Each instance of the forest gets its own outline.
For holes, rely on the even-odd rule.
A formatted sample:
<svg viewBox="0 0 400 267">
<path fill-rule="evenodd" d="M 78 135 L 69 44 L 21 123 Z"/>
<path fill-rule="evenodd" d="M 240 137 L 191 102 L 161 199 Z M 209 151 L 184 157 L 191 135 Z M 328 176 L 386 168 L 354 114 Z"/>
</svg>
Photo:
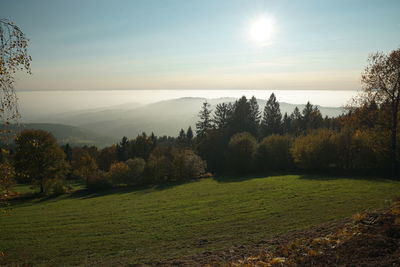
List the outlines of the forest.
<svg viewBox="0 0 400 267">
<path fill-rule="evenodd" d="M 72 147 L 67 144 L 60 147 L 51 133 L 39 130 L 24 130 L 15 138 L 15 144 L 9 147 L 3 147 L 1 155 L 2 184 L 8 192 L 15 183 L 29 183 L 37 186 L 42 194 L 60 194 L 68 191 L 66 180 L 81 180 L 89 190 L 100 190 L 113 187 L 150 185 L 186 181 L 216 175 L 248 176 L 253 175 L 263 176 L 273 173 L 283 173 L 298 172 L 320 174 L 372 175 L 393 176 L 393 160 L 390 153 L 390 116 L 388 103 L 367 102 L 360 106 L 348 109 L 347 113 L 335 118 L 323 117 L 317 107 L 308 102 L 302 111 L 297 108 L 290 114 L 281 114 L 278 101 L 272 93 L 263 111 L 260 111 L 255 97 L 248 99 L 244 96 L 232 103 L 220 103 L 212 111 L 206 101 L 200 109 L 195 129 L 180 130 L 177 137 L 163 136 L 159 137 L 144 133 L 133 139 L 123 137 L 119 143 L 100 149 L 95 146 Z"/>
</svg>

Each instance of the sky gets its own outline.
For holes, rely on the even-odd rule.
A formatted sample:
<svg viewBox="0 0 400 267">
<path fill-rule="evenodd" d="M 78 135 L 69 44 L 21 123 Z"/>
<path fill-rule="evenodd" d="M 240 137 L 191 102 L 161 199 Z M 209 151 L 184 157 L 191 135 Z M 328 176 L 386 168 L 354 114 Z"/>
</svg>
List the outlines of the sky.
<svg viewBox="0 0 400 267">
<path fill-rule="evenodd" d="M 270 1 L 232 0 L 159 0 L 127 1 L 71 0 L 67 1 L 47 0 L 24 1 L 20 0 L 0 0 L 0 18 L 6 18 L 17 24 L 30 40 L 29 51 L 32 57 L 32 75 L 17 73 L 16 90 L 64 90 L 149 89 L 236 89 L 251 90 L 255 89 L 278 90 L 356 90 L 360 88 L 360 75 L 367 62 L 368 55 L 377 51 L 387 52 L 400 47 L 400 0 L 366 0 L 305 1 L 283 0 Z M 256 36 L 251 35 L 256 27 Z"/>
</svg>

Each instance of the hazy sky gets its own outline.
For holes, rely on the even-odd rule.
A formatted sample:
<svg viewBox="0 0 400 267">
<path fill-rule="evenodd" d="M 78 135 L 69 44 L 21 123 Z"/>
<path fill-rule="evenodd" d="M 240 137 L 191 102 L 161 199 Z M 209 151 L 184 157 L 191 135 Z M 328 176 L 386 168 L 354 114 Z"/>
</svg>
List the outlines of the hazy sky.
<svg viewBox="0 0 400 267">
<path fill-rule="evenodd" d="M 359 88 L 360 73 L 366 64 L 367 55 L 375 51 L 389 51 L 400 47 L 400 0 L 382 0 L 304 1 L 198 0 L 89 1 L 78 0 L 74 1 L 38 0 L 32 1 L 0 0 L 0 17 L 10 19 L 20 26 L 30 40 L 29 50 L 33 59 L 31 76 L 18 74 L 17 89 L 164 89 L 336 89 L 353 90 Z"/>
</svg>

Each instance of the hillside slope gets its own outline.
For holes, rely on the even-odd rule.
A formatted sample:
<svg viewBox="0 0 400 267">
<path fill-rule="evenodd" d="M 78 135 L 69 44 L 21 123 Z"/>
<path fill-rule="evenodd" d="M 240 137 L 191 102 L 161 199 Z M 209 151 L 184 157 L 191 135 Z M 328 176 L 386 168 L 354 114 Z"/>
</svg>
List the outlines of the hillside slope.
<svg viewBox="0 0 400 267">
<path fill-rule="evenodd" d="M 69 113 L 65 113 L 49 117 L 47 121 L 52 122 L 73 125 L 92 130 L 103 135 L 112 137 L 114 141 L 118 141 L 124 136 L 131 138 L 135 137 L 142 132 L 153 132 L 157 135 L 164 135 L 177 136 L 181 128 L 186 130 L 190 125 L 193 129 L 198 118 L 198 113 L 203 102 L 206 101 L 211 104 L 211 109 L 214 109 L 217 104 L 225 102 L 233 102 L 237 99 L 231 98 L 226 98 L 210 99 L 195 97 L 186 97 L 184 98 L 172 99 L 140 106 L 136 104 L 112 107 L 101 110 L 92 110 Z M 324 107 L 319 106 L 322 115 L 332 117 L 340 115 L 344 110 L 340 108 Z M 286 111 L 289 115 L 296 106 L 301 110 L 305 107 L 301 104 L 296 104 L 280 103 L 281 111 L 283 115 Z M 257 101 L 261 112 L 267 102 L 261 99 Z"/>
<path fill-rule="evenodd" d="M 64 144 L 68 143 L 73 146 L 91 145 L 95 145 L 101 147 L 114 143 L 113 142 L 112 138 L 107 137 L 97 134 L 90 130 L 80 127 L 60 124 L 48 123 L 21 123 L 23 124 L 7 126 L 7 129 L 12 130 L 12 134 L 17 134 L 21 131 L 27 129 L 38 129 L 47 131 L 52 133 L 57 140 L 60 144 Z"/>
<path fill-rule="evenodd" d="M 248 246 L 275 235 L 304 229 L 317 224 L 328 223 L 351 215 L 367 208 L 376 208 L 384 206 L 391 200 L 399 195 L 400 185 L 399 181 L 337 178 L 325 178 L 293 175 L 246 179 L 225 178 L 221 179 L 205 179 L 185 184 L 167 185 L 152 188 L 134 189 L 125 188 L 93 194 L 89 192 L 79 191 L 53 199 L 42 199 L 20 200 L 11 205 L 10 216 L 0 217 L 0 243 L 4 256 L 0 264 L 22 264 L 27 262 L 36 265 L 90 265 L 103 266 L 143 263 L 155 264 L 161 260 L 201 254 L 220 249 L 228 249 L 237 244 Z"/>
</svg>

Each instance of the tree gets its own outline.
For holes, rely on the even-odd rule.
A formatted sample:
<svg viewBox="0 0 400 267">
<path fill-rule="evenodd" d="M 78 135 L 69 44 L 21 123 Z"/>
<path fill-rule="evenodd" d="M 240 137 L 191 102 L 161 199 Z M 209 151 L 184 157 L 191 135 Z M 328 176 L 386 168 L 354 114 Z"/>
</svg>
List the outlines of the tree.
<svg viewBox="0 0 400 267">
<path fill-rule="evenodd" d="M 17 137 L 15 141 L 16 145 L 16 152 L 14 158 L 14 165 L 17 176 L 39 186 L 41 194 L 49 190 L 52 183 L 64 178 L 67 167 L 65 159 L 65 154 L 62 149 L 58 146 L 56 140 L 51 133 L 40 130 L 23 130 Z"/>
<path fill-rule="evenodd" d="M 143 131 L 142 135 L 138 135 L 135 139 L 130 141 L 129 143 L 128 154 L 127 158 L 130 158 L 139 157 L 144 159 L 147 160 L 151 152 L 155 147 L 156 143 L 156 139 L 154 135 L 154 134 L 148 137 Z"/>
<path fill-rule="evenodd" d="M 30 75 L 30 67 L 31 57 L 28 55 L 27 50 L 28 40 L 20 29 L 20 28 L 10 21 L 5 19 L 0 19 L 0 120 L 7 123 L 10 120 L 17 119 L 19 115 L 17 104 L 17 98 L 14 87 L 14 75 L 17 70 L 26 70 Z"/>
<path fill-rule="evenodd" d="M 256 158 L 257 165 L 259 170 L 264 172 L 281 170 L 289 170 L 293 168 L 293 161 L 290 150 L 293 142 L 293 137 L 286 135 L 271 135 L 264 138 L 260 143 L 257 149 Z"/>
<path fill-rule="evenodd" d="M 253 165 L 253 161 L 256 150 L 257 143 L 255 139 L 251 134 L 246 132 L 244 132 L 235 134 L 230 140 L 229 143 L 227 158 L 227 167 L 231 169 L 228 171 L 238 174 L 245 174 L 249 173 L 252 169 Z"/>
<path fill-rule="evenodd" d="M 294 134 L 295 135 L 297 136 L 301 134 L 302 130 L 302 122 L 303 118 L 297 106 L 296 106 L 294 110 L 290 116 L 291 122 L 291 129 Z"/>
<path fill-rule="evenodd" d="M 128 181 L 126 181 L 128 185 L 138 185 L 142 183 L 143 183 L 143 175 L 145 167 L 146 162 L 141 158 L 132 158 L 134 159 L 129 159 L 125 162 L 128 166 L 130 169 L 129 173 L 129 177 Z"/>
<path fill-rule="evenodd" d="M 287 112 L 286 111 L 283 117 L 282 124 L 282 133 L 285 134 L 290 134 L 292 131 L 292 117 L 287 114 Z"/>
<path fill-rule="evenodd" d="M 193 138 L 194 136 L 193 131 L 191 127 L 192 126 L 189 126 L 186 132 L 186 138 L 188 142 L 188 145 L 191 146 L 193 145 Z"/>
<path fill-rule="evenodd" d="M 281 123 L 282 117 L 280 109 L 280 106 L 275 97 L 274 93 L 272 93 L 264 109 L 263 119 L 261 123 L 261 132 L 262 136 L 267 136 L 273 134 L 280 134 L 281 132 Z"/>
<path fill-rule="evenodd" d="M 399 178 L 399 166 L 400 164 L 397 153 L 398 139 L 397 141 L 399 116 L 400 96 L 400 49 L 398 49 L 386 54 L 378 52 L 369 57 L 369 62 L 364 71 L 361 79 L 363 87 L 363 91 L 359 98 L 362 103 L 369 103 L 374 101 L 381 106 L 386 106 L 389 114 L 389 127 L 391 135 L 390 154 L 392 161 L 392 169 L 395 176 Z"/>
<path fill-rule="evenodd" d="M 232 115 L 228 126 L 230 135 L 240 132 L 247 132 L 255 136 L 258 134 L 259 124 L 259 116 L 255 115 L 258 113 L 258 107 L 256 108 L 257 103 L 255 98 L 252 98 L 249 102 L 245 96 L 243 96 L 236 101 L 233 106 Z"/>
<path fill-rule="evenodd" d="M 181 129 L 178 136 L 177 141 L 178 144 L 182 146 L 185 146 L 187 144 L 186 135 L 185 131 L 182 129 Z"/>
<path fill-rule="evenodd" d="M 252 97 L 249 101 L 250 107 L 250 123 L 252 124 L 252 128 L 257 130 L 256 131 L 258 132 L 259 127 L 261 118 L 261 113 L 259 110 L 259 106 L 255 97 L 253 95 Z"/>
<path fill-rule="evenodd" d="M 71 163 L 72 159 L 72 150 L 71 146 L 67 143 L 64 147 L 63 145 L 63 149 L 66 156 L 66 161 L 69 163 Z"/>
<path fill-rule="evenodd" d="M 97 159 L 97 163 L 100 170 L 101 169 L 103 171 L 108 171 L 111 165 L 112 164 L 117 161 L 117 154 L 116 145 L 111 145 L 113 146 L 106 147 L 101 150 Z"/>
<path fill-rule="evenodd" d="M 7 196 L 11 192 L 12 188 L 16 183 L 14 177 L 15 177 L 15 173 L 14 169 L 12 165 L 9 161 L 5 161 L 1 163 L 0 164 L 0 202 L 1 200 L 1 195 Z"/>
<path fill-rule="evenodd" d="M 309 102 L 308 101 L 302 112 L 302 131 L 306 131 L 310 129 L 316 129 L 321 127 L 323 123 L 323 119 L 321 114 L 317 106 L 314 106 Z"/>
<path fill-rule="evenodd" d="M 129 141 L 127 137 L 125 136 L 124 135 L 120 142 L 116 147 L 117 151 L 117 157 L 118 161 L 123 161 L 127 160 L 128 153 Z"/>
<path fill-rule="evenodd" d="M 90 175 L 92 173 L 98 169 L 98 168 L 97 164 L 95 160 L 86 149 L 80 148 L 74 148 L 72 152 L 72 156 L 71 165 L 73 170 L 73 174 L 77 176 L 86 180 Z"/>
<path fill-rule="evenodd" d="M 206 102 L 204 102 L 202 106 L 202 108 L 198 115 L 200 119 L 196 124 L 196 133 L 199 138 L 200 138 L 204 137 L 207 133 L 207 132 L 213 128 L 212 122 L 211 115 L 212 110 L 210 110 L 210 104 Z"/>
<path fill-rule="evenodd" d="M 232 104 L 230 103 L 219 103 L 221 104 L 217 104 L 215 111 L 214 118 L 213 116 L 213 121 L 217 129 L 224 129 L 228 124 L 230 120 L 232 113 Z"/>
<path fill-rule="evenodd" d="M 307 135 L 298 137 L 295 140 L 291 149 L 293 159 L 296 164 L 301 168 L 309 170 L 322 170 L 326 171 L 330 167 L 334 165 L 338 162 L 337 158 L 336 147 L 336 132 L 331 130 L 325 129 L 319 129 L 311 132 Z"/>
</svg>

